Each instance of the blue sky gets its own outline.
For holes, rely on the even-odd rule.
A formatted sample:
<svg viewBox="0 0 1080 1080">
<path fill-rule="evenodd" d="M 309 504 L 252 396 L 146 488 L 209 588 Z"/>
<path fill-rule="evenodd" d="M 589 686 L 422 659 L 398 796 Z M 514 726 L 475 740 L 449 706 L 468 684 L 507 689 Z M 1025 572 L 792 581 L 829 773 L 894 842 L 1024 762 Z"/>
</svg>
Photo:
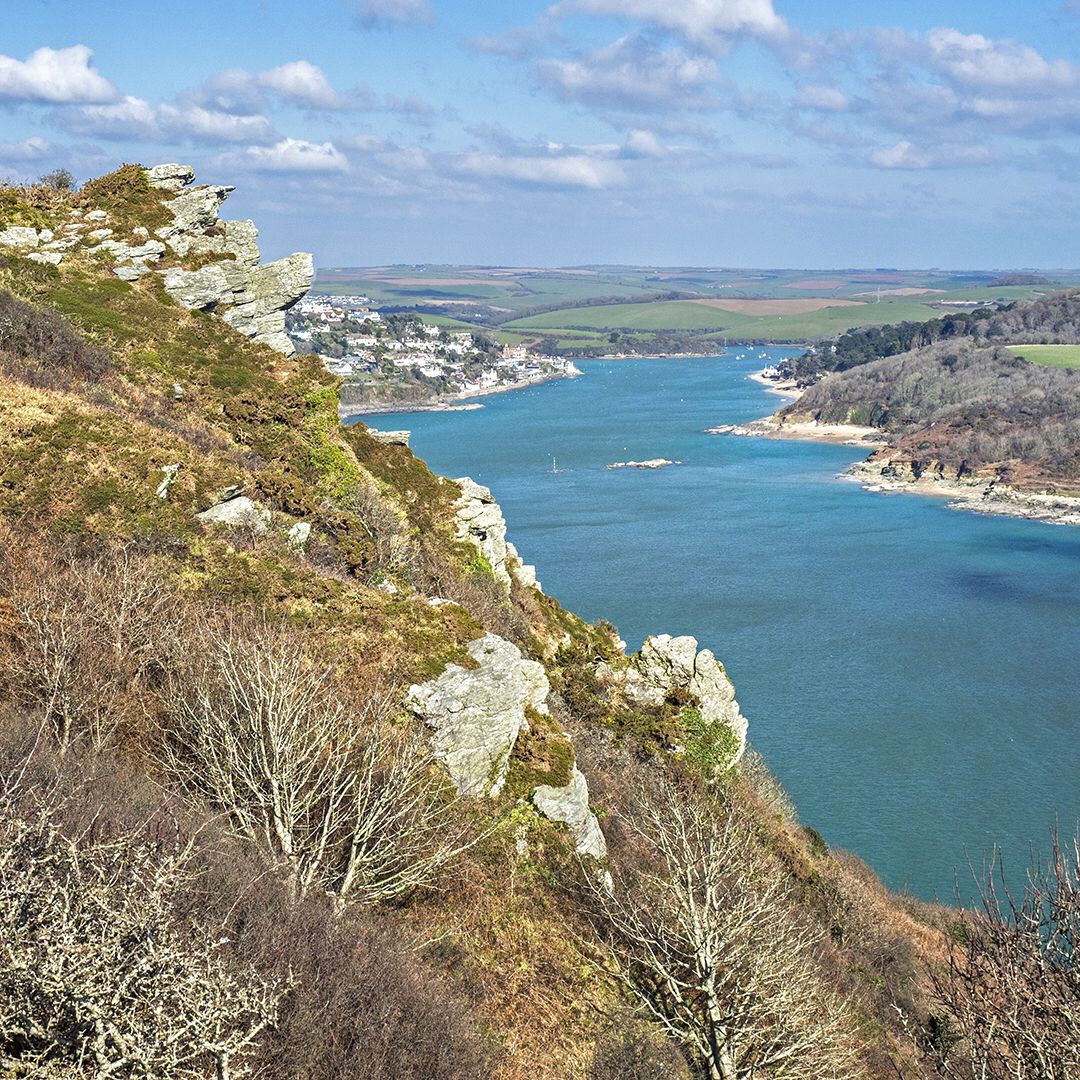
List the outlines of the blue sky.
<svg viewBox="0 0 1080 1080">
<path fill-rule="evenodd" d="M 593 263 L 741 266 L 1068 267 L 1080 266 L 1080 0 L 1031 0 L 1024 6 L 993 0 L 906 0 L 556 0 L 552 3 L 481 0 L 197 0 L 161 5 L 138 0 L 9 0 L 0 37 L 0 178 L 25 179 L 62 165 L 84 179 L 127 161 L 192 163 L 203 180 L 237 185 L 228 212 L 257 219 L 267 255 L 312 249 L 320 266 L 442 262 L 553 266 Z"/>
</svg>

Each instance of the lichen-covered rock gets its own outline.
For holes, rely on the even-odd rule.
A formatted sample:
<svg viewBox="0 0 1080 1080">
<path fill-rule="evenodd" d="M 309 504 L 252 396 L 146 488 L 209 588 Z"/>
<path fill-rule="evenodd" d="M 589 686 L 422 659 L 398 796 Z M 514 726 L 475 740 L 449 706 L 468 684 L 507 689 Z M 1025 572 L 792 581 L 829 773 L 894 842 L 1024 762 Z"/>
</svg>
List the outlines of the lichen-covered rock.
<svg viewBox="0 0 1080 1080">
<path fill-rule="evenodd" d="M 32 227 L 12 226 L 0 231 L 0 245 L 25 248 L 36 248 L 39 243 L 39 235 L 37 230 Z"/>
<path fill-rule="evenodd" d="M 165 163 L 146 169 L 147 179 L 152 187 L 176 192 L 194 181 L 195 172 L 191 166 L 175 163 Z"/>
<path fill-rule="evenodd" d="M 249 497 L 241 495 L 216 504 L 196 516 L 205 523 L 249 528 L 258 533 L 265 533 L 270 527 L 271 516 L 269 510 Z"/>
<path fill-rule="evenodd" d="M 540 588 L 534 567 L 524 565 L 515 547 L 506 540 L 506 522 L 500 507 L 489 489 L 467 477 L 456 479 L 462 493 L 454 505 L 456 534 L 458 539 L 471 543 L 489 563 L 496 579 L 509 591 L 512 577 L 522 586 Z"/>
<path fill-rule="evenodd" d="M 510 755 L 520 732 L 528 729 L 527 707 L 546 714 L 549 685 L 542 664 L 525 659 L 516 645 L 490 633 L 468 644 L 468 654 L 476 666 L 470 669 L 451 663 L 437 679 L 410 687 L 406 705 L 432 729 L 435 756 L 445 764 L 453 782 L 462 794 L 476 797 L 500 792 L 505 781 Z"/>
<path fill-rule="evenodd" d="M 285 312 L 309 290 L 315 274 L 311 255 L 300 252 L 261 266 L 256 225 L 250 220 L 219 221 L 219 210 L 234 187 L 223 185 L 188 186 L 195 175 L 189 166 L 166 164 L 144 170 L 152 186 L 177 193 L 165 204 L 172 213 L 173 222 L 155 231 L 158 239 L 143 246 L 163 243 L 177 256 L 221 256 L 220 261 L 210 262 L 196 270 L 173 268 L 161 271 L 165 290 L 187 308 L 215 311 L 236 330 L 290 357 L 295 351 L 285 331 Z M 154 255 L 118 254 L 116 262 L 133 265 L 140 272 L 140 261 Z M 120 276 L 132 278 L 130 269 Z"/>
<path fill-rule="evenodd" d="M 386 431 L 368 427 L 368 434 L 377 442 L 383 444 L 408 446 L 410 441 L 411 433 L 409 430 L 392 430 Z"/>
<path fill-rule="evenodd" d="M 636 662 L 637 679 L 629 678 L 624 686 L 627 694 L 649 704 L 660 704 L 674 691 L 684 691 L 695 701 L 705 724 L 723 723 L 728 727 L 737 739 L 737 749 L 730 764 L 737 764 L 745 750 L 748 722 L 739 709 L 734 687 L 723 666 L 709 649 L 698 651 L 698 641 L 691 636 L 673 637 L 668 634 L 649 637 L 643 645 Z"/>
<path fill-rule="evenodd" d="M 571 774 L 571 780 L 566 786 L 557 788 L 545 785 L 536 788 L 533 795 L 533 801 L 538 810 L 551 820 L 566 824 L 574 840 L 577 851 L 599 860 L 605 859 L 607 853 L 605 839 L 595 815 L 590 809 L 587 781 L 585 777 L 575 765 Z"/>
</svg>

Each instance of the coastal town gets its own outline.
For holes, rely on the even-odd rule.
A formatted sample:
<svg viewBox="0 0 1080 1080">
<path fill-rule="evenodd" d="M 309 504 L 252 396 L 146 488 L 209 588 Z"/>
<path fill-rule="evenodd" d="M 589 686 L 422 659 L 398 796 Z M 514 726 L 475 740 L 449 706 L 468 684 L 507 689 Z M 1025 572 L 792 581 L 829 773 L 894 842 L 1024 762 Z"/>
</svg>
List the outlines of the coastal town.
<svg viewBox="0 0 1080 1080">
<path fill-rule="evenodd" d="M 355 414 L 407 407 L 438 408 L 460 400 L 581 374 L 572 361 L 563 357 L 533 354 L 522 344 L 501 344 L 486 332 L 426 322 L 414 313 L 381 313 L 365 295 L 308 294 L 288 313 L 287 330 L 298 351 L 318 355 L 328 370 L 342 378 L 341 400 L 342 412 Z"/>
</svg>

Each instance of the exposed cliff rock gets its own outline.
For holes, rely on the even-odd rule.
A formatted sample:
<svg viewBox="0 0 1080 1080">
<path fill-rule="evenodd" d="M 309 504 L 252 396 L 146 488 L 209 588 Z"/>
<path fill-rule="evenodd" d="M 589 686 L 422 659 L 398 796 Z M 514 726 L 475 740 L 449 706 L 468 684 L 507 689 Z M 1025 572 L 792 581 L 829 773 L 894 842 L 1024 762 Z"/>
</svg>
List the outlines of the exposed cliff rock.
<svg viewBox="0 0 1080 1080">
<path fill-rule="evenodd" d="M 517 549 L 506 538 L 507 527 L 502 511 L 489 489 L 467 477 L 456 479 L 463 493 L 455 505 L 455 522 L 458 539 L 472 543 L 488 562 L 495 577 L 507 590 L 514 579 L 522 586 L 540 588 L 534 566 L 523 564 Z"/>
<path fill-rule="evenodd" d="M 673 697 L 685 700 L 689 706 L 699 711 L 702 724 L 707 728 L 719 725 L 728 731 L 733 739 L 731 752 L 724 764 L 729 767 L 738 763 L 745 752 L 748 726 L 736 700 L 734 687 L 723 666 L 709 649 L 698 650 L 698 641 L 692 636 L 673 637 L 667 634 L 650 637 L 645 641 L 639 654 L 623 669 L 601 663 L 598 672 L 603 682 L 618 689 L 629 702 L 648 708 L 660 708 Z"/>
<path fill-rule="evenodd" d="M 464 796 L 498 795 L 504 786 L 518 735 L 531 730 L 527 710 L 546 716 L 549 682 L 542 664 L 524 658 L 516 645 L 490 633 L 468 645 L 468 655 L 476 666 L 469 668 L 451 663 L 438 678 L 409 688 L 406 705 L 432 729 L 435 754 L 445 765 L 455 785 Z M 586 776 L 573 764 L 568 785 L 560 787 L 538 785 L 532 795 L 534 806 L 550 820 L 567 825 L 579 852 L 601 860 L 606 854 L 606 842 L 590 806 Z"/>
<path fill-rule="evenodd" d="M 261 266 L 255 222 L 247 220 L 219 221 L 219 210 L 233 187 L 212 184 L 188 188 L 195 174 L 189 166 L 170 164 L 147 169 L 148 180 L 157 187 L 177 193 L 166 204 L 174 219 L 155 233 L 180 257 L 221 255 L 221 259 L 194 270 L 174 268 L 163 271 L 164 287 L 169 294 L 189 308 L 218 311 L 222 318 L 240 332 L 284 354 L 292 356 L 294 349 L 285 332 L 285 312 L 309 290 L 315 274 L 311 254 L 297 253 Z"/>
<path fill-rule="evenodd" d="M 575 765 L 568 785 L 559 788 L 543 785 L 537 787 L 533 795 L 533 800 L 538 810 L 551 820 L 566 824 L 575 841 L 577 851 L 599 860 L 605 859 L 607 852 L 606 843 L 598 822 L 589 805 L 589 796 L 586 778 Z"/>
<path fill-rule="evenodd" d="M 529 707 L 546 714 L 549 685 L 542 664 L 524 659 L 517 646 L 491 633 L 469 644 L 467 653 L 476 666 L 470 669 L 451 663 L 437 679 L 410 688 L 406 704 L 434 730 L 435 755 L 444 762 L 454 783 L 463 794 L 474 796 L 499 793 L 505 781 L 511 752 L 520 732 L 528 727 L 525 709 Z"/>
</svg>

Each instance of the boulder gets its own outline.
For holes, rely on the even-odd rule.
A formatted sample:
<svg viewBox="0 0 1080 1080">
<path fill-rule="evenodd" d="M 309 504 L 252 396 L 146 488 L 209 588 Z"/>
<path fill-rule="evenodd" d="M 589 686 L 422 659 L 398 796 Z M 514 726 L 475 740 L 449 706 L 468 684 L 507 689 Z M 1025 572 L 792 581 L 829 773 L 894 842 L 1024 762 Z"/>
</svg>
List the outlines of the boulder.
<svg viewBox="0 0 1080 1080">
<path fill-rule="evenodd" d="M 290 527 L 287 533 L 287 540 L 290 547 L 297 551 L 303 551 L 306 547 L 309 541 L 312 529 L 311 522 L 299 521 Z"/>
<path fill-rule="evenodd" d="M 195 172 L 191 166 L 175 163 L 164 163 L 144 170 L 151 186 L 160 189 L 170 191 L 177 191 L 188 185 L 194 180 Z"/>
<path fill-rule="evenodd" d="M 536 788 L 532 799 L 538 810 L 551 820 L 566 824 L 573 838 L 578 852 L 600 860 L 607 856 L 606 842 L 597 820 L 590 808 L 587 781 L 575 764 L 568 786 L 557 788 L 543 785 Z"/>
<path fill-rule="evenodd" d="M 175 481 L 181 468 L 181 463 L 175 463 L 160 467 L 161 471 L 164 475 L 156 490 L 156 495 L 159 499 L 166 500 L 168 496 L 169 489 Z"/>
<path fill-rule="evenodd" d="M 510 755 L 520 732 L 528 729 L 526 707 L 545 714 L 549 685 L 542 664 L 525 659 L 514 644 L 490 633 L 468 644 L 468 654 L 476 666 L 469 669 L 450 663 L 439 677 L 423 684 L 411 686 L 406 705 L 432 729 L 435 756 L 444 763 L 459 792 L 472 797 L 499 793 L 505 781 Z"/>
<path fill-rule="evenodd" d="M 204 523 L 236 527 L 247 527 L 258 533 L 265 533 L 270 527 L 271 516 L 268 509 L 246 496 L 241 495 L 214 505 L 197 515 L 198 519 Z"/>
<path fill-rule="evenodd" d="M 19 226 L 12 226 L 0 231 L 0 245 L 15 247 L 27 247 L 34 248 L 38 246 L 39 238 L 37 230 L 31 227 Z"/>
<path fill-rule="evenodd" d="M 411 432 L 407 430 L 384 431 L 369 427 L 366 429 L 373 439 L 382 444 L 409 446 Z"/>
</svg>

